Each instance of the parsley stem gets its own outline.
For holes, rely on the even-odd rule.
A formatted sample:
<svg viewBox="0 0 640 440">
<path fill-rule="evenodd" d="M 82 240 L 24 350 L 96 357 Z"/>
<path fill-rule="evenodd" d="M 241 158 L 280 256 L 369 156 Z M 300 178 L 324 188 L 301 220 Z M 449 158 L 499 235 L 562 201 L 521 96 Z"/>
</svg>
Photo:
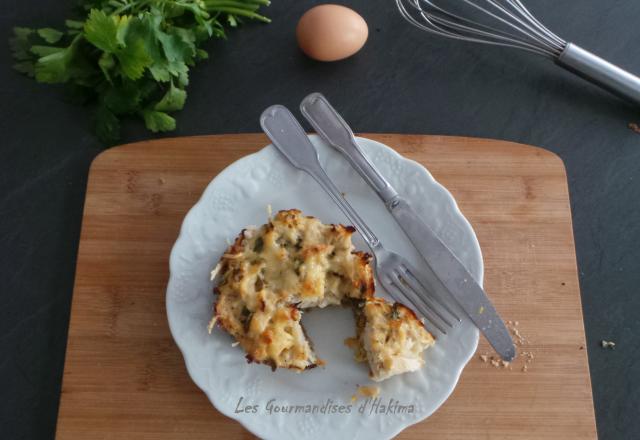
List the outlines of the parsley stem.
<svg viewBox="0 0 640 440">
<path fill-rule="evenodd" d="M 267 6 L 270 4 L 270 0 L 204 0 L 205 5 L 208 7 L 212 7 L 220 5 L 233 4 L 241 8 L 246 8 L 247 6 L 251 7 L 258 6 Z"/>
<path fill-rule="evenodd" d="M 212 11 L 219 12 L 224 12 L 235 15 L 242 16 L 258 20 L 266 23 L 270 23 L 272 21 L 266 17 L 251 11 L 234 7 L 221 6 L 221 7 L 216 6 L 208 9 Z"/>
<path fill-rule="evenodd" d="M 235 0 L 211 0 L 207 1 L 205 0 L 205 5 L 208 10 L 212 10 L 213 9 L 217 10 L 223 7 L 229 7 L 236 8 L 248 11 L 256 11 L 264 4 L 254 0 L 247 2 Z"/>
<path fill-rule="evenodd" d="M 142 9 L 146 4 L 150 3 L 150 1 L 148 0 L 141 0 L 143 1 L 129 3 L 113 11 L 110 15 L 119 15 L 128 10 L 134 7 L 138 10 Z"/>
</svg>

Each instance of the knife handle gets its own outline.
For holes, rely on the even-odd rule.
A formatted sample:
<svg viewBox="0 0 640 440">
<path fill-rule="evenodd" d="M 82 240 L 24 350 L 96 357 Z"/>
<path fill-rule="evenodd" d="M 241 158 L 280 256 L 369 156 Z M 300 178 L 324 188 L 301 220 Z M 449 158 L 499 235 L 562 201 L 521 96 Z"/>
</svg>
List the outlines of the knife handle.
<svg viewBox="0 0 640 440">
<path fill-rule="evenodd" d="M 263 130 L 272 141 L 275 148 L 279 150 L 289 161 L 293 166 L 307 173 L 316 180 L 319 185 L 324 189 L 362 236 L 372 251 L 381 244 L 379 240 L 341 193 L 327 174 L 320 163 L 318 153 L 301 126 L 293 115 L 286 107 L 279 105 L 272 105 L 261 114 L 260 123 Z"/>
<path fill-rule="evenodd" d="M 371 186 L 387 206 L 393 204 L 398 195 L 396 191 L 380 173 L 364 153 L 357 143 L 352 130 L 336 110 L 330 104 L 321 93 L 312 93 L 303 99 L 300 105 L 301 112 L 321 137 L 330 145 L 345 155 L 352 166 Z"/>
</svg>

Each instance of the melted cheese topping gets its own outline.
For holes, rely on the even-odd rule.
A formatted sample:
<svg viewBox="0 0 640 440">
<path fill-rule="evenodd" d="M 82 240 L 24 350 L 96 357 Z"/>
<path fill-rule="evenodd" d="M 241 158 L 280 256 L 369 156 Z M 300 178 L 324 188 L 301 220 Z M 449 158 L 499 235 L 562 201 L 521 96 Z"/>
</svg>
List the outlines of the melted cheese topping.
<svg viewBox="0 0 640 440">
<path fill-rule="evenodd" d="M 340 304 L 346 301 L 365 299 L 372 296 L 374 291 L 373 276 L 367 254 L 355 251 L 351 242 L 352 229 L 339 225 L 325 225 L 315 218 L 302 216 L 299 210 L 279 211 L 270 222 L 248 234 L 244 230 L 225 253 L 221 261 L 221 281 L 216 290 L 219 294 L 215 309 L 219 324 L 237 339 L 246 352 L 249 360 L 280 367 L 302 370 L 314 367 L 321 361 L 315 355 L 300 323 L 301 315 L 300 309 Z"/>
</svg>

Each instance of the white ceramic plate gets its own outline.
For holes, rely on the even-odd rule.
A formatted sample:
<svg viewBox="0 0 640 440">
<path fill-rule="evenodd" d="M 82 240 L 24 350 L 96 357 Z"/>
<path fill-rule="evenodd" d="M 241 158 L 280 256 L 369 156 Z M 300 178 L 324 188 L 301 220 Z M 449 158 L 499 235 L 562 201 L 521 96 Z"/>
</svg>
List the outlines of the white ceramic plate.
<svg viewBox="0 0 640 440">
<path fill-rule="evenodd" d="M 209 274 L 228 245 L 243 227 L 266 223 L 267 205 L 276 210 L 296 208 L 325 222 L 346 223 L 346 219 L 310 176 L 293 168 L 272 145 L 231 164 L 211 182 L 198 202 L 187 215 L 170 257 L 170 275 L 166 298 L 167 311 L 171 332 L 184 357 L 189 374 L 220 412 L 239 421 L 249 430 L 262 438 L 293 439 L 375 439 L 392 437 L 405 428 L 426 418 L 438 408 L 452 392 L 464 367 L 475 351 L 478 343 L 478 330 L 466 321 L 438 339 L 436 345 L 425 353 L 426 367 L 417 372 L 396 376 L 379 384 L 381 392 L 377 402 L 361 398 L 352 403 L 358 385 L 370 384 L 366 364 L 355 363 L 351 350 L 343 344 L 343 339 L 354 335 L 355 329 L 350 310 L 334 307 L 305 313 L 303 322 L 318 354 L 327 365 L 300 374 L 283 369 L 273 372 L 265 365 L 247 364 L 241 347 L 232 347 L 232 338 L 217 327 L 210 336 L 206 330 L 214 300 Z M 451 194 L 435 180 L 423 166 L 398 154 L 389 147 L 361 137 L 358 142 L 378 168 L 455 253 L 477 280 L 482 282 L 483 266 L 479 245 L 471 227 L 459 210 Z M 311 136 L 326 171 L 387 248 L 407 257 L 415 266 L 420 267 L 420 258 L 375 194 L 340 155 L 315 136 Z M 354 235 L 356 248 L 365 249 L 363 239 Z M 377 295 L 386 296 L 378 284 Z"/>
</svg>

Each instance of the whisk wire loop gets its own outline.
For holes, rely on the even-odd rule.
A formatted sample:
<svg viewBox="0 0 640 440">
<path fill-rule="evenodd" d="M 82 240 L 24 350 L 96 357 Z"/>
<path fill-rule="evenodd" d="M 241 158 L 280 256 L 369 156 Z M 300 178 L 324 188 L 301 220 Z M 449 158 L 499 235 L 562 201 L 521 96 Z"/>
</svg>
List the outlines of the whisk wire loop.
<svg viewBox="0 0 640 440">
<path fill-rule="evenodd" d="M 416 27 L 426 31 L 459 40 L 517 48 L 552 58 L 557 57 L 565 47 L 566 43 L 537 20 L 523 4 L 520 0 L 457 0 L 456 5 L 464 6 L 474 12 L 480 12 L 483 17 L 491 19 L 497 23 L 491 26 L 482 23 L 478 20 L 463 16 L 442 5 L 443 0 L 396 0 L 396 4 L 403 17 Z"/>
<path fill-rule="evenodd" d="M 514 48 L 544 56 L 552 60 L 559 66 L 636 105 L 640 105 L 640 78 L 573 43 L 564 41 L 539 21 L 525 6 L 522 0 L 396 0 L 396 4 L 402 16 L 415 27 L 430 33 L 458 40 Z"/>
</svg>

